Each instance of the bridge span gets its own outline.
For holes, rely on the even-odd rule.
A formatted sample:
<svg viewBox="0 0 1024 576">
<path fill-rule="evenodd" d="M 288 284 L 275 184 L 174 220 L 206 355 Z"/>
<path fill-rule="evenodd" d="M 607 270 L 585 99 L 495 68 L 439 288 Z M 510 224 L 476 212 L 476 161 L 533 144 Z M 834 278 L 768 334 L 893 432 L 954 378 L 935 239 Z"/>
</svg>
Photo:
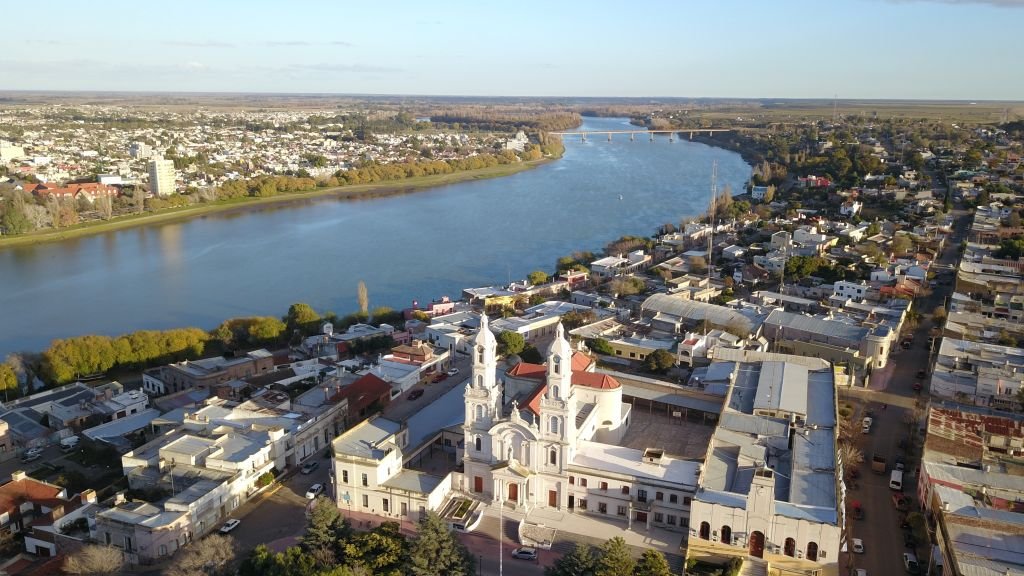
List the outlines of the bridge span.
<svg viewBox="0 0 1024 576">
<path fill-rule="evenodd" d="M 607 140 L 612 141 L 613 134 L 628 134 L 631 141 L 635 141 L 636 134 L 649 134 L 649 141 L 654 141 L 655 134 L 668 134 L 670 143 L 674 141 L 674 135 L 679 134 L 689 134 L 689 138 L 692 139 L 694 134 L 706 133 L 709 135 L 719 132 L 728 132 L 733 130 L 729 129 L 716 128 L 714 129 L 668 129 L 648 130 L 644 129 L 632 130 L 600 130 L 578 131 L 558 131 L 549 133 L 562 136 L 579 136 L 582 142 L 586 142 L 588 137 L 592 135 L 607 135 Z"/>
</svg>

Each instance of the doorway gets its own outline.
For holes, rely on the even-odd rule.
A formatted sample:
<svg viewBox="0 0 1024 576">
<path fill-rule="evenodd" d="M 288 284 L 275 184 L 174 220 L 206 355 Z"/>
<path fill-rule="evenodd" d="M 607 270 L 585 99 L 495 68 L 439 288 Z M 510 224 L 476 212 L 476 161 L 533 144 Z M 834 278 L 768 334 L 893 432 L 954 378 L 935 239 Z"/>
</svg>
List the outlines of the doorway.
<svg viewBox="0 0 1024 576">
<path fill-rule="evenodd" d="M 750 536 L 749 543 L 749 555 L 758 558 L 763 558 L 764 542 L 764 536 L 762 532 L 758 531 L 754 531 Z"/>
<path fill-rule="evenodd" d="M 508 500 L 515 502 L 518 502 L 518 484 L 514 483 L 510 483 L 508 487 Z"/>
</svg>

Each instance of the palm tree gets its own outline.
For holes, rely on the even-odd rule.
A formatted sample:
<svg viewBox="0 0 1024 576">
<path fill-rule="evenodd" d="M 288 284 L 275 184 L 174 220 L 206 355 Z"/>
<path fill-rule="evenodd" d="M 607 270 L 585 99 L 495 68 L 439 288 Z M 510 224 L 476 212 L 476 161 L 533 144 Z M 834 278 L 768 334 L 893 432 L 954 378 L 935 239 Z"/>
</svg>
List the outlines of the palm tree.
<svg viewBox="0 0 1024 576">
<path fill-rule="evenodd" d="M 864 462 L 864 453 L 857 447 L 850 443 L 844 442 L 840 444 L 839 453 L 840 459 L 847 473 L 851 470 L 857 467 Z"/>
</svg>

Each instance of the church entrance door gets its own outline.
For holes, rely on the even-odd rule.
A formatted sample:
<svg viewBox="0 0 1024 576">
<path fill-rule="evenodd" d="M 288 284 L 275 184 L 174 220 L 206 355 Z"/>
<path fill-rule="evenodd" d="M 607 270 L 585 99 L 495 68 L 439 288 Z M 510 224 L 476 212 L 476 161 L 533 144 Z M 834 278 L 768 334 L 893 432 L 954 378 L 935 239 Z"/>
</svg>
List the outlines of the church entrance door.
<svg viewBox="0 0 1024 576">
<path fill-rule="evenodd" d="M 510 483 L 508 486 L 508 499 L 514 502 L 518 502 L 518 484 L 514 483 Z"/>
</svg>

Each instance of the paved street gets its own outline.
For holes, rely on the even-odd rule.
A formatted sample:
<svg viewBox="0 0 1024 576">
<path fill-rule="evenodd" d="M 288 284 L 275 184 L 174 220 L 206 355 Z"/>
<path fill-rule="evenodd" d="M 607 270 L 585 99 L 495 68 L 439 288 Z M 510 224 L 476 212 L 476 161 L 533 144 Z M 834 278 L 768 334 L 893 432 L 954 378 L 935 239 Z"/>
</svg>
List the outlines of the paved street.
<svg viewBox="0 0 1024 576">
<path fill-rule="evenodd" d="M 927 402 L 927 389 L 917 394 L 912 388 L 919 370 L 930 371 L 930 353 L 927 348 L 928 336 L 932 326 L 930 315 L 935 308 L 942 305 L 954 288 L 950 285 L 939 284 L 931 295 L 915 302 L 915 309 L 923 315 L 910 350 L 896 349 L 886 369 L 875 373 L 870 390 L 855 390 L 841 393 L 842 401 L 855 405 L 854 423 L 858 423 L 868 408 L 874 412 L 874 423 L 870 434 L 859 436 L 857 443 L 864 453 L 865 462 L 860 466 L 861 476 L 850 487 L 847 502 L 858 501 L 865 511 L 865 520 L 858 521 L 848 518 L 850 538 L 862 538 L 866 552 L 862 555 L 847 554 L 847 566 L 867 569 L 869 576 L 903 573 L 901 554 L 906 550 L 900 528 L 901 514 L 895 509 L 889 484 L 890 475 L 896 456 L 902 456 L 907 460 L 903 494 L 910 496 L 915 495 L 921 438 L 912 435 L 918 424 L 914 419 L 916 408 L 918 419 L 922 414 L 915 404 Z M 966 211 L 956 210 L 953 236 L 947 244 L 938 262 L 944 265 L 957 263 L 959 240 L 965 237 L 970 218 Z M 886 457 L 888 467 L 885 474 L 872 474 L 870 467 L 872 454 L 880 454 Z M 923 564 L 927 557 L 927 545 L 921 545 L 916 552 Z M 901 439 L 907 440 L 910 448 L 905 451 L 897 446 Z M 909 509 L 916 510 L 916 501 Z"/>
</svg>

